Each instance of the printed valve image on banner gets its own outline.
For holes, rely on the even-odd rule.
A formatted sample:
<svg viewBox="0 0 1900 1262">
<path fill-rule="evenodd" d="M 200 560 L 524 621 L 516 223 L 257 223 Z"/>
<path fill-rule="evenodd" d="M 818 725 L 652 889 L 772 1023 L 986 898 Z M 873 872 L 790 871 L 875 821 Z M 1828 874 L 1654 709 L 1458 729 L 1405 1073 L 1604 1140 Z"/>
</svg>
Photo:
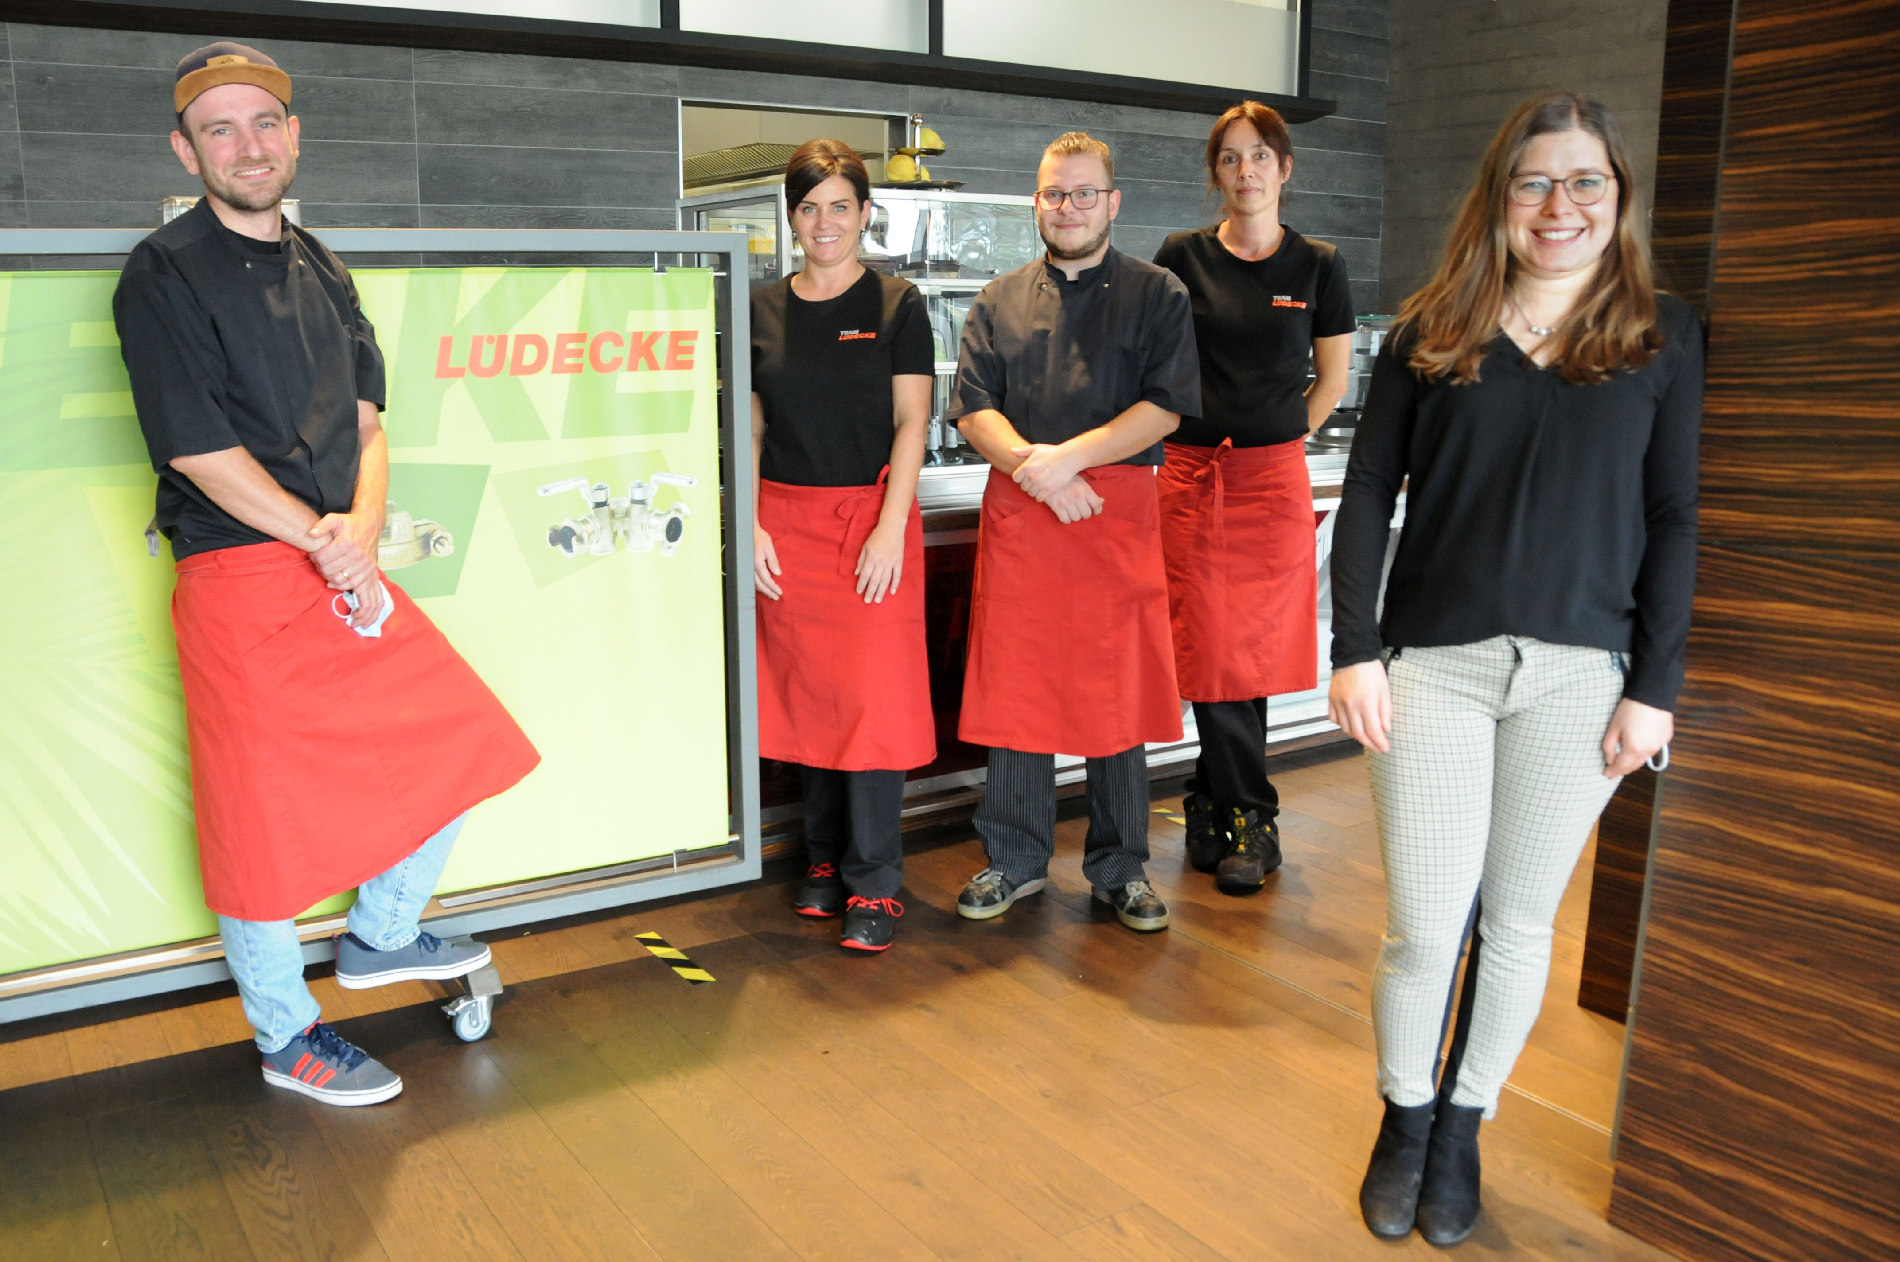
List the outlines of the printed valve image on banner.
<svg viewBox="0 0 1900 1262">
<path fill-rule="evenodd" d="M 390 491 L 379 556 L 387 582 L 403 586 L 500 698 L 544 757 L 523 783 L 472 811 L 442 882 L 445 893 L 725 844 L 729 833 L 713 273 L 611 268 L 416 268 L 353 272 L 387 364 Z M 0 696 L 0 975 L 215 934 L 200 890 L 179 669 L 168 609 L 174 574 L 169 547 L 146 548 L 155 488 L 111 320 L 115 272 L 0 273 L 0 580 L 12 595 Z M 347 907 L 347 893 L 313 911 Z"/>
</svg>

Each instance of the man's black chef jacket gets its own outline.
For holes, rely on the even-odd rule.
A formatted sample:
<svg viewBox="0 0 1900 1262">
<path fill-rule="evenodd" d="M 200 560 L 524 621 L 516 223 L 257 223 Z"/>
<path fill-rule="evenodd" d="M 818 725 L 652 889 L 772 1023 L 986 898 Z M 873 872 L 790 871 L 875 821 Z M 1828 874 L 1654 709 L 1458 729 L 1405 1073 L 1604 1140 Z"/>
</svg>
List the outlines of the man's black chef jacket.
<svg viewBox="0 0 1900 1262">
<path fill-rule="evenodd" d="M 285 221 L 282 242 L 263 242 L 229 230 L 203 198 L 191 211 L 144 238 L 129 256 L 114 297 L 115 321 L 142 430 L 158 477 L 156 524 L 170 538 L 175 559 L 214 549 L 268 542 L 271 538 L 226 513 L 169 463 L 177 458 L 244 446 L 282 487 L 321 515 L 351 509 L 360 459 L 357 400 L 385 404 L 383 361 L 345 265 L 311 235 Z"/>
<path fill-rule="evenodd" d="M 1109 248 L 1103 261 L 1071 281 L 1045 257 L 994 280 L 975 299 L 963 326 L 955 391 L 947 409 L 951 420 L 988 408 L 1001 412 L 1028 443 L 1055 445 L 1105 424 L 1141 400 L 1178 414 L 1198 415 L 1201 407 L 1199 371 L 1189 295 L 1180 280 L 1167 270 Z M 1146 466 L 1162 464 L 1162 444 L 1158 442 L 1120 463 Z"/>
</svg>

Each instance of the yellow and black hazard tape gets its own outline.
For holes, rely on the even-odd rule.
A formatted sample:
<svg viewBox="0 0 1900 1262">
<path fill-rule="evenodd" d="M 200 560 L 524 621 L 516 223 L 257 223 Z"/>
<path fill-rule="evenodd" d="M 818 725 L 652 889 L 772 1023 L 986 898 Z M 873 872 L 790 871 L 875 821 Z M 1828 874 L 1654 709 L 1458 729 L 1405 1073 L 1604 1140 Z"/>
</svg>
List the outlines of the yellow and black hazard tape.
<svg viewBox="0 0 1900 1262">
<path fill-rule="evenodd" d="M 1172 823 L 1179 824 L 1185 824 L 1185 819 L 1166 806 L 1152 807 L 1152 813 L 1161 815 Z"/>
<path fill-rule="evenodd" d="M 716 980 L 710 973 L 698 967 L 681 951 L 667 943 L 658 933 L 647 932 L 634 935 L 652 955 L 666 962 L 677 976 L 694 985 L 709 983 Z"/>
</svg>

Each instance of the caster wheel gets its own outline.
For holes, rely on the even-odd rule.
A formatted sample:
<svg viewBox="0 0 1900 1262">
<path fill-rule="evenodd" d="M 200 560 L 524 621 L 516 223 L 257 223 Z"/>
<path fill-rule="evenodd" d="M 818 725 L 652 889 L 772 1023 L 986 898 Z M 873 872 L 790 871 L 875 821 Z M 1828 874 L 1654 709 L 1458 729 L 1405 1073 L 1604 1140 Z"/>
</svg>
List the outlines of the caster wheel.
<svg viewBox="0 0 1900 1262">
<path fill-rule="evenodd" d="M 492 1016 L 492 1001 L 486 998 L 474 998 L 452 1014 L 452 1027 L 458 1038 L 465 1042 L 479 1041 L 490 1031 Z"/>
</svg>

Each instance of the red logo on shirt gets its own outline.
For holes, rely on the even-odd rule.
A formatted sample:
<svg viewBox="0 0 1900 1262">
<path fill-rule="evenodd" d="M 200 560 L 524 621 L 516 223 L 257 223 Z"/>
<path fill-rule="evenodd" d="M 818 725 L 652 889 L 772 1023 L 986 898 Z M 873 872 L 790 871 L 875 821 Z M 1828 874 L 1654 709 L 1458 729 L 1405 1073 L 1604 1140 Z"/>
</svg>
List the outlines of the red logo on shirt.
<svg viewBox="0 0 1900 1262">
<path fill-rule="evenodd" d="M 877 335 L 876 330 L 863 331 L 851 330 L 841 332 L 838 341 L 842 341 L 875 339 Z"/>
<path fill-rule="evenodd" d="M 1307 302 L 1296 300 L 1291 295 L 1274 295 L 1271 305 L 1277 308 L 1281 307 L 1303 309 L 1307 308 Z"/>
</svg>

